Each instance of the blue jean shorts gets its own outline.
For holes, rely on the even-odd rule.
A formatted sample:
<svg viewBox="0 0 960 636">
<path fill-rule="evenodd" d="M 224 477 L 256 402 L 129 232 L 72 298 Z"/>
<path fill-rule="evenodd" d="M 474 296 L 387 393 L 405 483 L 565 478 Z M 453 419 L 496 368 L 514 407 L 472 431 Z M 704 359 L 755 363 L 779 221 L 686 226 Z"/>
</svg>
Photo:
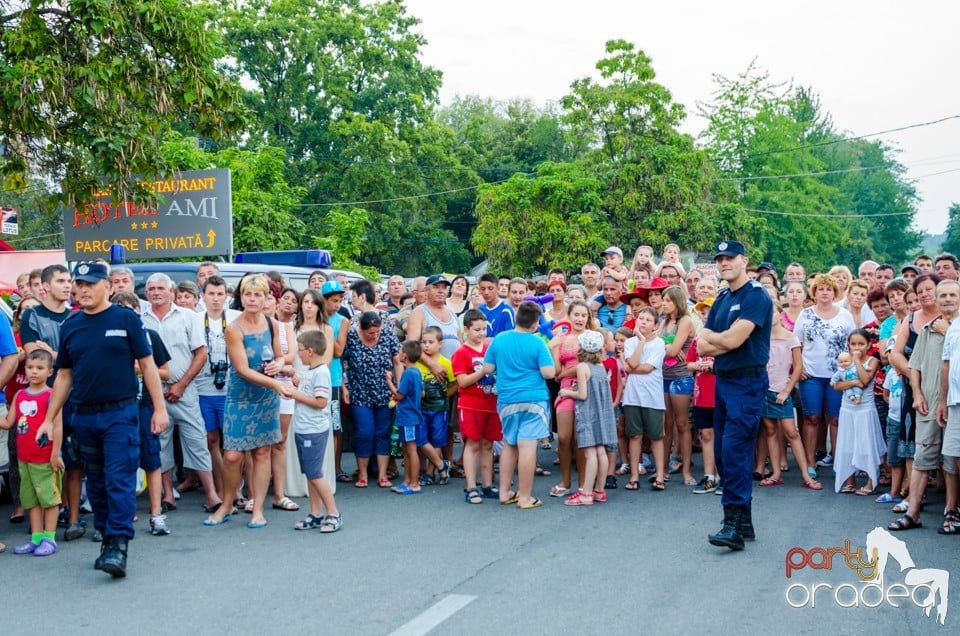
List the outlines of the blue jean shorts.
<svg viewBox="0 0 960 636">
<path fill-rule="evenodd" d="M 817 416 L 825 414 L 829 417 L 838 418 L 843 394 L 830 386 L 830 378 L 811 377 L 798 383 L 804 416 Z"/>
<path fill-rule="evenodd" d="M 664 392 L 673 395 L 683 395 L 692 396 L 694 385 L 694 377 L 691 375 L 686 377 L 670 380 L 664 380 Z"/>
<path fill-rule="evenodd" d="M 773 391 L 767 391 L 764 399 L 763 412 L 763 417 L 774 420 L 787 419 L 794 419 L 795 417 L 792 396 L 788 396 L 783 405 L 776 403 L 777 393 Z"/>
<path fill-rule="evenodd" d="M 887 461 L 888 465 L 892 467 L 903 467 L 905 464 L 905 457 L 900 454 L 900 437 L 902 426 L 899 418 L 893 418 L 887 417 L 886 423 Z"/>
</svg>

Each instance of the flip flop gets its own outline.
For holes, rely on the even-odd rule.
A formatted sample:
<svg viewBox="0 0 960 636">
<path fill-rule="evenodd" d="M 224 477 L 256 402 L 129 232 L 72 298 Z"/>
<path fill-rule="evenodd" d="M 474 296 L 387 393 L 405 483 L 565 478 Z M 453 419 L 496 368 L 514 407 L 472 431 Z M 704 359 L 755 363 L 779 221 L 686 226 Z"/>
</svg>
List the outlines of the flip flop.
<svg viewBox="0 0 960 636">
<path fill-rule="evenodd" d="M 500 505 L 508 505 L 517 504 L 519 501 L 519 496 L 517 492 L 513 492 L 509 498 L 505 500 L 500 500 Z"/>
<path fill-rule="evenodd" d="M 211 518 L 204 519 L 202 523 L 207 527 L 215 527 L 220 526 L 227 522 L 232 518 L 232 514 L 228 514 L 223 517 L 220 521 L 215 521 Z"/>
<path fill-rule="evenodd" d="M 267 520 L 262 520 L 264 521 L 258 522 L 251 521 L 246 524 L 248 529 L 260 529 L 265 528 L 268 524 Z"/>
<path fill-rule="evenodd" d="M 368 486 L 368 480 L 366 479 L 358 479 L 354 482 L 354 486 L 357 488 L 367 488 Z"/>
<path fill-rule="evenodd" d="M 533 502 L 529 504 L 525 505 L 520 504 L 518 500 L 517 507 L 522 510 L 526 510 L 536 508 L 542 506 L 542 501 L 537 498 L 534 498 Z"/>
<path fill-rule="evenodd" d="M 876 494 L 876 489 L 869 489 L 869 490 L 865 487 L 861 487 L 855 491 L 855 494 L 859 496 L 872 496 Z"/>
<path fill-rule="evenodd" d="M 810 482 L 804 481 L 801 487 L 815 491 L 822 490 L 822 484 L 817 481 L 812 481 Z"/>
<path fill-rule="evenodd" d="M 759 487 L 769 487 L 780 486 L 784 484 L 784 480 L 782 478 L 778 479 L 773 479 L 770 477 L 762 479 L 759 483 Z"/>
<path fill-rule="evenodd" d="M 223 502 L 218 503 L 213 505 L 214 506 L 209 506 L 205 504 L 203 506 L 204 511 L 209 514 L 215 513 L 221 506 Z"/>
<path fill-rule="evenodd" d="M 845 485 L 840 489 L 840 494 L 854 494 L 857 490 L 854 486 L 850 485 Z"/>
<path fill-rule="evenodd" d="M 336 481 L 342 483 L 349 483 L 354 480 L 345 472 L 341 472 L 336 474 Z"/>
</svg>

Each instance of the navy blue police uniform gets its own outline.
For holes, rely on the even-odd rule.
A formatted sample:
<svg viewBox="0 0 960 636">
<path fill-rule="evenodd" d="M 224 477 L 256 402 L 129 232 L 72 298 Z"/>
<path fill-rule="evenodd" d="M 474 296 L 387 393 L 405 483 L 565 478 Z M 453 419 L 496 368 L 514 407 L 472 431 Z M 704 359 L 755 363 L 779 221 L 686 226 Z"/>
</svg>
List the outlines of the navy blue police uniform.
<svg viewBox="0 0 960 636">
<path fill-rule="evenodd" d="M 72 389 L 69 400 L 73 413 L 72 422 L 82 458 L 87 468 L 87 494 L 94 513 L 94 526 L 106 537 L 134 538 L 133 520 L 136 513 L 136 473 L 140 458 L 140 436 L 137 399 L 139 388 L 134 366 L 135 360 L 151 355 L 151 348 L 141 320 L 135 313 L 115 305 L 111 305 L 106 309 L 93 315 L 78 311 L 61 325 L 57 369 L 72 369 Z M 97 264 L 87 264 L 90 269 Z"/>
<path fill-rule="evenodd" d="M 714 413 L 715 455 L 723 486 L 723 505 L 749 507 L 752 496 L 752 473 L 755 445 L 761 420 L 764 397 L 769 387 L 766 365 L 769 359 L 770 339 L 772 323 L 772 301 L 762 286 L 754 281 L 749 281 L 737 290 L 724 289 L 715 300 L 704 326 L 716 333 L 725 332 L 739 319 L 751 321 L 755 326 L 746 341 L 738 348 L 715 357 L 714 366 L 716 377 L 716 401 Z M 726 250 L 731 242 L 720 243 L 719 253 Z M 737 243 L 739 253 L 743 254 L 743 247 Z"/>
</svg>

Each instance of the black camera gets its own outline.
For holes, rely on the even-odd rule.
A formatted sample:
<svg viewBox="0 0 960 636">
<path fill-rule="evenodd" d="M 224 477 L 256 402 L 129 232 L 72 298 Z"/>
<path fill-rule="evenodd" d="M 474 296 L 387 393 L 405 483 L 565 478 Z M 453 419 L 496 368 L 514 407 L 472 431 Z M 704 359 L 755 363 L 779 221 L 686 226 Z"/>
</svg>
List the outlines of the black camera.
<svg viewBox="0 0 960 636">
<path fill-rule="evenodd" d="M 226 361 L 220 361 L 216 363 L 211 363 L 211 371 L 213 375 L 213 383 L 217 390 L 222 390 L 226 383 L 228 365 Z"/>
</svg>

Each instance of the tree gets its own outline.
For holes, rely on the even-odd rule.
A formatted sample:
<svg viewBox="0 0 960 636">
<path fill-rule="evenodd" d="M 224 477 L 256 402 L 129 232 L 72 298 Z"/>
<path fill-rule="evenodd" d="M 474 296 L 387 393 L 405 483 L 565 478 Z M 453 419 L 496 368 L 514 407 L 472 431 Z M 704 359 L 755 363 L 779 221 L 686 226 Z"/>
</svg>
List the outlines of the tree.
<svg viewBox="0 0 960 636">
<path fill-rule="evenodd" d="M 683 106 L 674 102 L 670 90 L 656 82 L 651 59 L 628 41 L 614 40 L 606 43 L 607 56 L 596 64 L 602 81 L 586 78 L 573 81 L 570 93 L 561 100 L 564 121 L 570 128 L 570 137 L 586 140 L 591 149 L 581 160 L 602 183 L 603 207 L 609 219 L 609 240 L 624 246 L 634 246 L 643 241 L 657 246 L 671 241 L 696 250 L 710 250 L 719 237 L 744 235 L 756 224 L 738 209 L 724 208 L 722 215 L 715 215 L 716 206 L 725 203 L 725 191 L 713 183 L 716 171 L 707 153 L 695 147 L 693 139 L 677 129 L 686 116 Z"/>
<path fill-rule="evenodd" d="M 951 204 L 948 213 L 948 222 L 946 230 L 946 235 L 940 248 L 942 252 L 948 252 L 954 254 L 960 254 L 960 204 L 955 202 Z"/>
<path fill-rule="evenodd" d="M 291 249 L 305 246 L 306 227 L 295 213 L 306 191 L 288 184 L 284 176 L 286 155 L 282 148 L 266 146 L 257 149 L 247 150 L 231 147 L 212 153 L 203 151 L 190 139 L 185 139 L 174 133 L 170 133 L 161 149 L 167 163 L 181 170 L 196 170 L 210 168 L 226 168 L 231 170 L 233 246 L 235 252 Z"/>
<path fill-rule="evenodd" d="M 469 189 L 481 183 L 475 172 L 454 154 L 455 139 L 449 129 L 436 123 L 432 114 L 440 84 L 440 71 L 423 65 L 418 55 L 424 39 L 413 30 L 419 20 L 408 15 L 402 3 L 353 0 L 221 0 L 221 27 L 237 72 L 253 81 L 245 100 L 258 117 L 254 138 L 287 149 L 287 176 L 290 183 L 307 189 L 299 216 L 308 227 L 307 235 L 323 236 L 332 222 L 327 217 L 332 207 L 365 209 L 371 230 L 362 253 L 364 260 L 383 270 L 409 274 L 439 270 L 466 263 L 470 255 L 456 235 L 442 226 L 451 213 L 462 214 L 464 201 L 473 201 Z"/>
<path fill-rule="evenodd" d="M 63 247 L 63 208 L 49 184 L 39 179 L 31 179 L 23 188 L 12 190 L 3 190 L 0 194 L 0 206 L 17 209 L 18 227 L 19 234 L 15 235 L 4 235 L 0 237 L 18 249 L 54 249 Z"/>
<path fill-rule="evenodd" d="M 608 243 L 609 226 L 602 205 L 601 183 L 584 166 L 574 163 L 559 164 L 545 163 L 538 166 L 536 177 L 518 173 L 503 183 L 480 188 L 476 209 L 479 223 L 473 236 L 474 247 L 488 258 L 492 271 L 509 272 L 518 275 L 528 275 L 555 267 L 576 271 L 586 261 L 594 259 Z"/>
<path fill-rule="evenodd" d="M 134 178 L 156 174 L 164 169 L 158 160 L 159 143 L 173 120 L 188 120 L 201 135 L 213 135 L 238 129 L 243 121 L 238 88 L 214 63 L 221 54 L 218 37 L 209 31 L 200 11 L 191 3 L 174 0 L 118 2 L 83 0 L 68 2 L 0 0 L 0 102 L 5 110 L 0 125 L 3 154 L 0 165 L 8 187 L 22 185 L 28 173 L 36 171 L 61 184 L 68 200 L 87 201 L 104 182 L 112 184 L 121 197 Z"/>
<path fill-rule="evenodd" d="M 758 220 L 751 237 L 762 259 L 775 262 L 801 261 L 811 270 L 824 270 L 837 263 L 857 263 L 868 258 L 895 263 L 902 261 L 920 238 L 912 226 L 916 203 L 915 189 L 904 179 L 905 169 L 893 159 L 891 149 L 879 142 L 860 140 L 848 141 L 836 131 L 812 89 L 772 83 L 768 73 L 752 64 L 734 79 L 715 76 L 717 87 L 712 103 L 698 105 L 708 124 L 700 139 L 721 171 L 721 180 L 733 187 L 733 201 Z"/>
</svg>

